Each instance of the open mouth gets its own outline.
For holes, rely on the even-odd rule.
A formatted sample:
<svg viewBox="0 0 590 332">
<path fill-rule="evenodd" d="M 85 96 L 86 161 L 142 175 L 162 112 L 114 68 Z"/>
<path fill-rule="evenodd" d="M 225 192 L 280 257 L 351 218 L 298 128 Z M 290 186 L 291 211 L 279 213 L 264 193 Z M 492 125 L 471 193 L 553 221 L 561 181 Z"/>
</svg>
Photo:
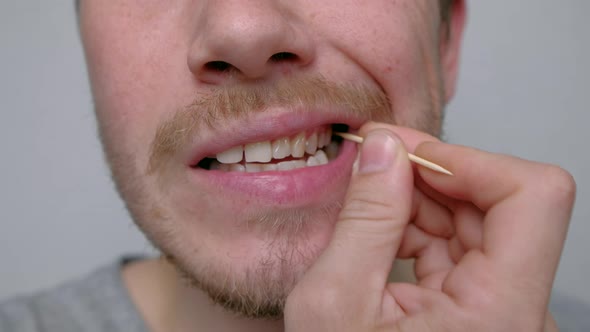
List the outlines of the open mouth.
<svg viewBox="0 0 590 332">
<path fill-rule="evenodd" d="M 325 165 L 338 156 L 342 140 L 338 137 L 332 136 L 332 131 L 347 132 L 349 126 L 341 124 L 333 124 L 319 127 L 301 132 L 296 135 L 258 142 L 235 146 L 217 154 L 203 159 L 196 164 L 193 168 L 231 172 L 243 172 L 252 173 L 261 172 L 284 171 L 308 167 L 312 167 Z"/>
</svg>

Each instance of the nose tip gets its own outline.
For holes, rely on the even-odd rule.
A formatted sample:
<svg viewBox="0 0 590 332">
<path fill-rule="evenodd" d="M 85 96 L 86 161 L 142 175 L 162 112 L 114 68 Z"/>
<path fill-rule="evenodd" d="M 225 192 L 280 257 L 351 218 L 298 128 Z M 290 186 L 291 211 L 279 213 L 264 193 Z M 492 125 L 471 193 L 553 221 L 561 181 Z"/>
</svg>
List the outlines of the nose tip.
<svg viewBox="0 0 590 332">
<path fill-rule="evenodd" d="M 201 26 L 192 43 L 188 58 L 188 66 L 195 76 L 202 81 L 210 83 L 218 83 L 230 77 L 238 77 L 242 79 L 259 79 L 272 74 L 284 73 L 304 67 L 312 61 L 314 51 L 312 43 L 304 28 L 287 19 L 288 15 L 284 15 L 279 9 L 268 6 L 260 6 L 253 9 L 251 5 L 219 11 L 210 7 L 210 12 L 205 15 L 205 22 Z M 224 1 L 216 0 L 215 8 L 219 8 Z M 223 14 L 215 15 L 215 11 Z"/>
</svg>

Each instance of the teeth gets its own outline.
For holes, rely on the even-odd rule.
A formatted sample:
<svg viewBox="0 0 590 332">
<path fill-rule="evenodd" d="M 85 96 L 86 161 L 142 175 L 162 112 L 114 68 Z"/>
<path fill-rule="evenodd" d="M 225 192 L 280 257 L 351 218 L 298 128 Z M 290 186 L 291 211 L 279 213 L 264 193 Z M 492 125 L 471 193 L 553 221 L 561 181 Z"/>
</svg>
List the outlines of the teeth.
<svg viewBox="0 0 590 332">
<path fill-rule="evenodd" d="M 323 132 L 318 134 L 317 147 L 318 149 L 323 147 L 324 146 L 323 144 L 325 139 L 324 137 L 325 133 Z"/>
<path fill-rule="evenodd" d="M 229 169 L 231 170 L 229 171 L 240 172 L 244 172 L 246 171 L 246 167 L 244 165 L 240 164 L 232 164 Z"/>
<path fill-rule="evenodd" d="M 265 171 L 277 171 L 278 169 L 278 165 L 276 164 L 266 164 L 262 165 L 262 170 Z"/>
<path fill-rule="evenodd" d="M 314 156 L 310 156 L 307 161 L 306 165 L 309 167 L 314 166 L 318 166 L 320 165 L 318 160 Z"/>
<path fill-rule="evenodd" d="M 241 161 L 243 156 L 243 150 L 242 146 L 237 146 L 230 149 L 216 155 L 216 158 L 220 163 L 227 164 L 237 163 Z"/>
<path fill-rule="evenodd" d="M 291 153 L 290 141 L 288 137 L 286 137 L 273 141 L 272 146 L 273 158 L 276 159 L 282 159 L 290 155 Z"/>
<path fill-rule="evenodd" d="M 308 167 L 315 166 L 319 166 L 327 164 L 329 159 L 328 158 L 326 154 L 323 150 L 318 150 L 316 154 L 314 155 L 309 157 L 306 164 Z"/>
<path fill-rule="evenodd" d="M 213 161 L 212 161 L 209 167 L 210 170 L 229 171 L 230 171 L 233 165 L 241 165 L 239 164 L 222 164 L 215 160 Z"/>
<path fill-rule="evenodd" d="M 318 149 L 323 147 L 324 146 L 323 142 L 324 144 L 325 137 L 324 139 L 325 133 L 323 132 L 318 134 L 317 147 Z"/>
<path fill-rule="evenodd" d="M 340 146 L 336 143 L 331 142 L 331 138 L 332 132 L 330 127 L 325 129 L 313 132 L 307 137 L 305 132 L 300 133 L 293 137 L 286 137 L 274 140 L 247 144 L 244 146 L 237 146 L 220 153 L 215 156 L 217 160 L 213 160 L 210 165 L 210 169 L 223 171 L 242 172 L 282 171 L 311 166 L 318 166 L 327 164 L 329 160 L 336 158 Z M 277 163 L 272 160 L 278 161 L 291 156 L 300 160 L 291 160 Z M 310 157 L 304 158 L 306 154 Z M 245 163 L 241 161 L 245 159 Z"/>
<path fill-rule="evenodd" d="M 327 164 L 328 162 L 328 158 L 324 151 L 323 150 L 319 150 L 315 155 L 315 157 L 321 165 Z"/>
<path fill-rule="evenodd" d="M 327 130 L 322 134 L 324 134 L 323 138 L 324 137 L 323 145 L 321 146 L 326 146 L 330 144 L 332 139 L 332 130 L 331 128 L 327 128 Z"/>
<path fill-rule="evenodd" d="M 292 169 L 302 168 L 306 166 L 306 162 L 302 160 L 294 160 L 292 161 L 287 161 L 278 163 L 278 170 L 281 171 L 294 170 Z"/>
<path fill-rule="evenodd" d="M 214 160 L 214 162 L 213 160 L 209 166 L 209 169 L 212 170 L 218 170 L 220 169 L 220 165 L 222 165 L 216 160 Z"/>
<path fill-rule="evenodd" d="M 296 158 L 302 158 L 305 153 L 305 133 L 300 133 L 291 140 L 291 155 Z"/>
<path fill-rule="evenodd" d="M 246 172 L 250 173 L 257 172 L 261 172 L 262 170 L 262 166 L 261 164 L 251 163 L 247 163 L 245 166 L 245 168 Z"/>
<path fill-rule="evenodd" d="M 305 145 L 305 152 L 308 154 L 312 155 L 316 152 L 318 145 L 318 137 L 317 133 L 314 132 L 309 138 L 307 138 Z"/>
<path fill-rule="evenodd" d="M 266 163 L 271 161 L 273 157 L 272 153 L 271 144 L 269 140 L 264 142 L 252 143 L 246 145 L 244 150 L 245 152 L 245 158 L 246 162 L 259 162 Z"/>
<path fill-rule="evenodd" d="M 330 142 L 324 149 L 325 152 L 329 159 L 332 160 L 336 158 L 338 153 L 338 148 L 339 150 L 338 144 L 334 142 Z"/>
</svg>

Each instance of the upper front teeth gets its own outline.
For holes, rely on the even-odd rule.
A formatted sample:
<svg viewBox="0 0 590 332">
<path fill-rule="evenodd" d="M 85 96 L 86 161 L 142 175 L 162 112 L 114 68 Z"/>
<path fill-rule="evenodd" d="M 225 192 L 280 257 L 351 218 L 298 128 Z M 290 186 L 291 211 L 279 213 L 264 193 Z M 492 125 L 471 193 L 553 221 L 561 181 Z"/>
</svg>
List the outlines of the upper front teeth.
<svg viewBox="0 0 590 332">
<path fill-rule="evenodd" d="M 281 159 L 287 157 L 291 154 L 290 140 L 288 137 L 284 137 L 286 138 L 279 139 L 272 142 L 272 148 L 273 158 L 277 159 Z"/>
<path fill-rule="evenodd" d="M 291 140 L 291 155 L 296 158 L 302 158 L 305 153 L 305 146 L 306 140 L 305 133 L 301 133 L 294 137 L 296 138 Z"/>
<path fill-rule="evenodd" d="M 246 162 L 264 162 L 264 163 L 272 161 L 272 150 L 270 141 L 264 141 L 266 142 L 253 143 L 247 144 L 244 149 L 245 153 L 245 158 Z"/>
<path fill-rule="evenodd" d="M 217 154 L 216 159 L 221 163 L 227 164 L 236 163 L 240 162 L 242 160 L 243 148 L 242 146 L 236 146 L 221 153 Z"/>
<path fill-rule="evenodd" d="M 286 137 L 271 141 L 260 142 L 237 146 L 217 154 L 216 159 L 223 164 L 231 164 L 240 163 L 245 155 L 246 163 L 256 162 L 267 163 L 274 159 L 282 159 L 291 155 L 295 158 L 300 158 L 306 154 L 314 155 L 319 147 L 321 148 L 329 144 L 331 140 L 331 128 L 317 132 L 313 132 L 308 138 L 305 132 L 300 133 L 292 138 Z"/>
<path fill-rule="evenodd" d="M 305 146 L 305 152 L 309 154 L 314 154 L 317 149 L 318 143 L 318 138 L 317 133 L 314 132 L 306 141 Z"/>
</svg>

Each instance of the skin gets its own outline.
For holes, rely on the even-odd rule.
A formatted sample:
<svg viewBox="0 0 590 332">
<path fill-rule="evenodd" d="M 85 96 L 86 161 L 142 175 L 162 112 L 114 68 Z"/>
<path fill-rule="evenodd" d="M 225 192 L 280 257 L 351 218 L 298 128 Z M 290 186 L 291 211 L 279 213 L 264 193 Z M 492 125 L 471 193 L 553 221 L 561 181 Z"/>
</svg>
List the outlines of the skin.
<svg viewBox="0 0 590 332">
<path fill-rule="evenodd" d="M 454 94 L 459 49 L 465 14 L 465 1 L 456 1 L 449 16 L 449 29 L 442 28 L 437 0 L 359 1 L 193 1 L 85 0 L 80 5 L 80 24 L 102 141 L 118 188 L 136 223 L 159 249 L 174 258 L 174 266 L 165 261 L 145 261 L 127 266 L 122 274 L 132 298 L 152 331 L 284 331 L 374 331 L 378 330 L 425 331 L 551 330 L 555 328 L 546 308 L 574 200 L 575 184 L 567 172 L 555 167 L 437 142 L 444 105 Z M 370 123 L 359 129 L 368 140 L 360 148 L 359 168 L 349 172 L 350 180 L 338 182 L 311 204 L 269 204 L 263 199 L 226 192 L 205 181 L 192 181 L 184 161 L 193 148 L 209 144 L 217 136 L 229 136 L 226 130 L 235 128 L 229 120 L 198 131 L 178 153 L 174 153 L 157 176 L 147 171 L 152 143 L 160 125 L 201 96 L 232 86 L 272 85 L 279 80 L 308 75 L 324 77 L 328 82 L 359 84 L 388 96 L 394 125 Z M 240 294 L 255 295 L 276 284 L 274 296 L 286 303 L 283 320 L 252 319 L 236 316 L 212 304 L 204 291 L 186 284 L 175 268 L 180 268 L 194 281 L 214 286 L 229 278 Z M 299 231 L 276 232 L 264 227 L 243 228 L 261 212 L 289 224 L 297 212 L 306 221 Z M 416 258 L 415 273 L 419 283 L 388 283 L 387 278 L 395 258 Z M 406 149 L 442 165 L 456 174 L 450 178 L 411 166 L 405 155 Z M 238 130 L 251 131 L 266 120 L 251 114 Z M 361 120 L 385 120 L 367 112 Z M 293 56 L 272 57 L 286 51 Z M 290 111 L 279 109 L 264 113 Z"/>
<path fill-rule="evenodd" d="M 354 173 L 331 243 L 291 293 L 286 308 L 287 331 L 527 331 L 554 331 L 558 330 L 547 308 L 551 289 L 567 230 L 575 194 L 575 184 L 570 174 L 558 167 L 437 142 L 434 138 L 425 136 L 403 141 L 411 151 L 450 170 L 455 176 L 446 176 L 421 167 L 412 171 L 402 139 L 413 133 L 407 129 L 371 122 L 360 131 L 366 138 L 360 154 L 360 170 Z M 416 258 L 417 284 L 387 282 L 388 264 L 395 256 Z"/>
</svg>

